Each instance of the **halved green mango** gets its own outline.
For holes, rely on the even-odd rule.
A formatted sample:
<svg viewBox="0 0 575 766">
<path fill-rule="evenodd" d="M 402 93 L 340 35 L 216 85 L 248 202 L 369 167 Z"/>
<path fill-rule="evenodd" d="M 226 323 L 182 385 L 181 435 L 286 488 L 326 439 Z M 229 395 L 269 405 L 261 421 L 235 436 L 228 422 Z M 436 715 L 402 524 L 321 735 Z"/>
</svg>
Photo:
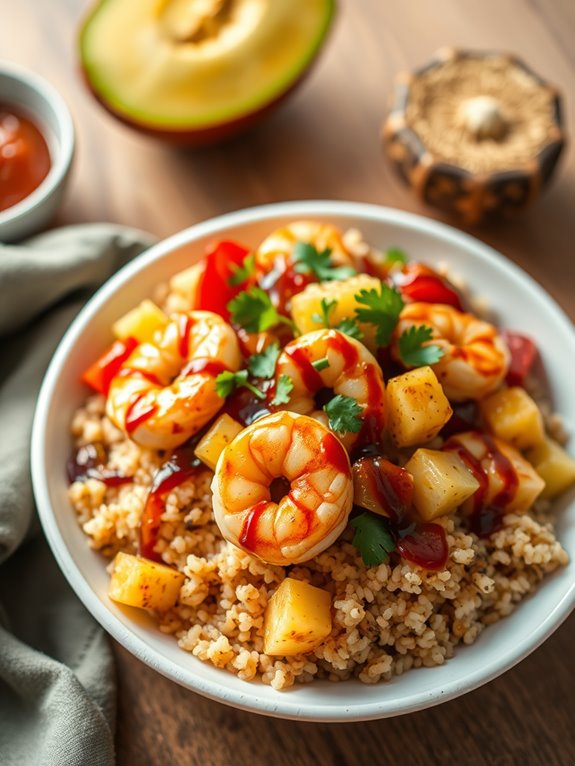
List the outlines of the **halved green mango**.
<svg viewBox="0 0 575 766">
<path fill-rule="evenodd" d="M 321 46 L 334 15 L 335 0 L 100 0 L 84 24 L 80 34 L 81 63 L 90 87 L 101 102 L 117 116 L 145 130 L 194 142 L 205 142 L 236 132 L 292 89 L 305 73 Z"/>
</svg>

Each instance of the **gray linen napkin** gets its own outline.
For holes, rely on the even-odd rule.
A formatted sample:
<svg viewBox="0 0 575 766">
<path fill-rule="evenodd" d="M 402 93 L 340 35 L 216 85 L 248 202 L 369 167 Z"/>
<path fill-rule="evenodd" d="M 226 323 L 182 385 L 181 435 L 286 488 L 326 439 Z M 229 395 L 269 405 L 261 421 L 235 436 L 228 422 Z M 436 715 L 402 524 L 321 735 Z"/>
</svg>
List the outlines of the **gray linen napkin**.
<svg viewBox="0 0 575 766">
<path fill-rule="evenodd" d="M 56 229 L 17 245 L 0 245 L 0 762 L 5 766 L 108 766 L 114 762 L 115 684 L 112 656 L 106 637 L 74 595 L 54 561 L 35 517 L 29 469 L 29 443 L 34 407 L 41 380 L 58 341 L 89 294 L 114 271 L 152 243 L 151 236 L 115 225 L 93 224 Z"/>
</svg>

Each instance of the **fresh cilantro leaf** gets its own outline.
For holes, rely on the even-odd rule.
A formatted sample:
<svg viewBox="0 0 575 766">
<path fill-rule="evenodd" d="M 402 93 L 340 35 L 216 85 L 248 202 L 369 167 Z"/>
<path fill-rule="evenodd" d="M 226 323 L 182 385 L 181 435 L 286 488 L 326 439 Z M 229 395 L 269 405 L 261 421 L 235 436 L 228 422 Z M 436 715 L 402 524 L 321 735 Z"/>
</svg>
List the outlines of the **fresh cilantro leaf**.
<svg viewBox="0 0 575 766">
<path fill-rule="evenodd" d="M 279 314 L 273 305 L 269 295 L 259 287 L 253 286 L 249 290 L 241 292 L 226 305 L 230 313 L 232 322 L 243 327 L 247 332 L 262 332 L 281 323 L 286 324 L 293 328 L 293 323 L 287 318 Z"/>
<path fill-rule="evenodd" d="M 248 370 L 243 369 L 237 372 L 226 371 L 218 375 L 215 382 L 216 386 L 216 393 L 223 398 L 227 397 L 230 394 L 238 387 L 244 387 L 250 390 L 257 398 L 261 399 L 265 398 L 265 394 L 248 381 Z"/>
<path fill-rule="evenodd" d="M 407 255 L 403 249 L 395 247 L 392 247 L 386 251 L 385 256 L 386 264 L 390 266 L 397 265 L 395 264 L 402 266 L 408 264 L 408 259 Z"/>
<path fill-rule="evenodd" d="M 423 345 L 432 339 L 433 335 L 432 328 L 425 325 L 413 326 L 403 332 L 399 338 L 399 354 L 402 362 L 407 365 L 415 367 L 434 364 L 442 358 L 445 352 L 439 345 L 435 344 Z"/>
<path fill-rule="evenodd" d="M 364 563 L 368 566 L 376 566 L 387 561 L 391 552 L 395 550 L 396 544 L 390 532 L 388 522 L 382 517 L 365 511 L 351 521 L 350 526 L 356 530 L 352 542 L 359 551 Z"/>
<path fill-rule="evenodd" d="M 312 316 L 313 321 L 320 324 L 324 327 L 329 328 L 330 326 L 330 315 L 336 306 L 337 302 L 336 300 L 331 300 L 323 298 L 321 301 L 321 313 L 314 313 Z"/>
<path fill-rule="evenodd" d="M 356 320 L 352 318 L 344 318 L 339 324 L 336 329 L 345 334 L 359 341 L 363 340 L 364 334 L 360 328 Z"/>
<path fill-rule="evenodd" d="M 241 266 L 235 266 L 233 274 L 229 278 L 227 283 L 231 286 L 237 286 L 248 280 L 255 272 L 255 254 L 251 253 L 246 255 Z"/>
<path fill-rule="evenodd" d="M 355 309 L 356 316 L 359 321 L 376 325 L 376 344 L 383 347 L 390 343 L 392 334 L 404 306 L 404 302 L 398 290 L 382 282 L 379 293 L 375 288 L 368 290 L 364 289 L 354 296 L 357 302 L 368 307 Z"/>
<path fill-rule="evenodd" d="M 319 281 L 343 280 L 356 275 L 356 270 L 349 266 L 334 266 L 331 261 L 331 249 L 327 248 L 320 252 L 314 245 L 308 242 L 298 242 L 294 245 L 292 256 L 295 263 L 295 270 L 301 273 L 313 273 Z"/>
<path fill-rule="evenodd" d="M 272 378 L 274 374 L 276 365 L 280 352 L 279 344 L 274 343 L 259 353 L 252 355 L 248 361 L 248 370 L 252 376 L 267 379 Z"/>
<path fill-rule="evenodd" d="M 276 390 L 275 395 L 271 402 L 272 405 L 277 406 L 288 403 L 290 398 L 290 394 L 294 386 L 293 380 L 288 375 L 282 374 L 276 384 Z"/>
<path fill-rule="evenodd" d="M 344 395 L 335 395 L 323 408 L 328 417 L 330 427 L 333 431 L 341 433 L 348 432 L 356 433 L 360 431 L 362 423 L 361 418 L 362 409 L 355 399 Z"/>
<path fill-rule="evenodd" d="M 327 368 L 329 368 L 329 361 L 326 356 L 313 362 L 312 361 L 312 365 L 317 372 L 321 371 Z"/>
</svg>

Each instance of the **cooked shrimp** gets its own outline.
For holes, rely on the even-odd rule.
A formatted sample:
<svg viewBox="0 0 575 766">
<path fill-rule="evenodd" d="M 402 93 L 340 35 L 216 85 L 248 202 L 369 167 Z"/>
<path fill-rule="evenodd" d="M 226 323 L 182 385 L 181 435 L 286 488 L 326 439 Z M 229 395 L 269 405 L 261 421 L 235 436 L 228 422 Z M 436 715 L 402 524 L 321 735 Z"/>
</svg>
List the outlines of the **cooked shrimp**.
<svg viewBox="0 0 575 766">
<path fill-rule="evenodd" d="M 534 469 L 515 448 L 501 440 L 479 432 L 469 431 L 452 436 L 443 446 L 443 450 L 454 452 L 458 455 L 479 482 L 479 488 L 464 505 L 464 510 L 477 512 L 487 509 L 497 510 L 502 513 L 526 511 L 531 507 L 545 486 L 544 482 Z"/>
<path fill-rule="evenodd" d="M 291 411 L 311 416 L 328 426 L 328 418 L 325 412 L 318 407 L 315 397 L 326 389 L 333 391 L 334 395 L 342 395 L 353 398 L 361 407 L 362 430 L 370 435 L 370 442 L 379 443 L 384 426 L 385 404 L 385 387 L 381 369 L 376 360 L 363 344 L 337 330 L 324 328 L 301 336 L 287 344 L 280 355 L 276 368 L 276 381 L 283 375 L 287 375 L 294 381 L 288 406 Z M 347 432 L 338 436 L 346 448 L 350 449 L 358 438 L 360 433 Z"/>
<path fill-rule="evenodd" d="M 237 338 L 232 328 L 217 314 L 205 311 L 194 311 L 186 313 L 173 314 L 168 324 L 156 334 L 155 341 L 139 344 L 112 382 L 107 399 L 107 416 L 134 441 L 142 446 L 154 449 L 170 449 L 183 443 L 213 417 L 225 401 L 216 393 L 215 380 L 218 374 L 226 370 L 237 371 L 241 361 Z"/>
<path fill-rule="evenodd" d="M 243 430 L 220 454 L 212 484 L 214 516 L 223 536 L 237 546 L 269 563 L 285 566 L 310 559 L 331 545 L 344 530 L 353 502 L 353 484 L 349 459 L 342 443 L 324 426 L 312 418 L 285 411 L 265 416 Z"/>
<path fill-rule="evenodd" d="M 428 341 L 443 348 L 444 356 L 432 366 L 449 400 L 458 401 L 482 398 L 499 387 L 506 375 L 510 358 L 508 348 L 495 327 L 471 314 L 462 312 L 448 305 L 417 302 L 405 306 L 394 334 L 392 353 L 399 360 L 398 339 L 403 332 L 413 326 L 426 325 L 432 329 L 433 339 Z"/>
<path fill-rule="evenodd" d="M 353 265 L 354 257 L 352 253 L 344 243 L 342 232 L 332 225 L 311 221 L 296 221 L 272 232 L 260 245 L 256 251 L 256 264 L 265 273 L 276 267 L 278 259 L 282 261 L 289 260 L 295 244 L 299 242 L 311 243 L 319 251 L 330 249 L 332 262 L 337 265 Z"/>
</svg>

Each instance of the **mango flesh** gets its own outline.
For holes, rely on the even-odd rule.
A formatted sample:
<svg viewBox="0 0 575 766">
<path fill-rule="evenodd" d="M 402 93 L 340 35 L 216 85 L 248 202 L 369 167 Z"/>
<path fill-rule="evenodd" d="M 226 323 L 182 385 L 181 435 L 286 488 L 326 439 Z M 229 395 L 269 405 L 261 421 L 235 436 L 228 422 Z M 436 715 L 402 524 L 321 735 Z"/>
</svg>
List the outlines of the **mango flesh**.
<svg viewBox="0 0 575 766">
<path fill-rule="evenodd" d="M 114 559 L 113 570 L 109 586 L 108 594 L 111 599 L 119 603 L 134 607 L 162 611 L 169 609 L 176 603 L 180 589 L 185 579 L 184 574 L 168 566 L 129 554 L 120 551 Z"/>
<path fill-rule="evenodd" d="M 543 442 L 545 437 L 543 418 L 536 403 L 522 387 L 513 387 L 506 389 L 501 389 L 479 402 L 480 411 L 490 432 L 495 436 L 510 444 L 520 450 L 534 448 Z"/>
<path fill-rule="evenodd" d="M 414 482 L 413 503 L 420 517 L 425 521 L 432 521 L 438 517 L 452 513 L 478 490 L 480 484 L 456 454 L 421 448 L 412 455 L 405 467 L 413 476 Z"/>
<path fill-rule="evenodd" d="M 541 495 L 545 499 L 553 499 L 560 495 L 575 483 L 575 460 L 556 442 L 550 439 L 546 439 L 542 443 L 527 453 L 527 458 L 538 474 L 546 483 Z"/>
<path fill-rule="evenodd" d="M 200 4 L 195 0 L 101 0 L 85 22 L 80 35 L 81 63 L 90 86 L 96 95 L 112 112 L 138 125 L 170 131 L 195 130 L 233 121 L 258 111 L 275 100 L 292 87 L 308 67 L 323 42 L 334 12 L 334 0 L 206 0 Z"/>
</svg>

